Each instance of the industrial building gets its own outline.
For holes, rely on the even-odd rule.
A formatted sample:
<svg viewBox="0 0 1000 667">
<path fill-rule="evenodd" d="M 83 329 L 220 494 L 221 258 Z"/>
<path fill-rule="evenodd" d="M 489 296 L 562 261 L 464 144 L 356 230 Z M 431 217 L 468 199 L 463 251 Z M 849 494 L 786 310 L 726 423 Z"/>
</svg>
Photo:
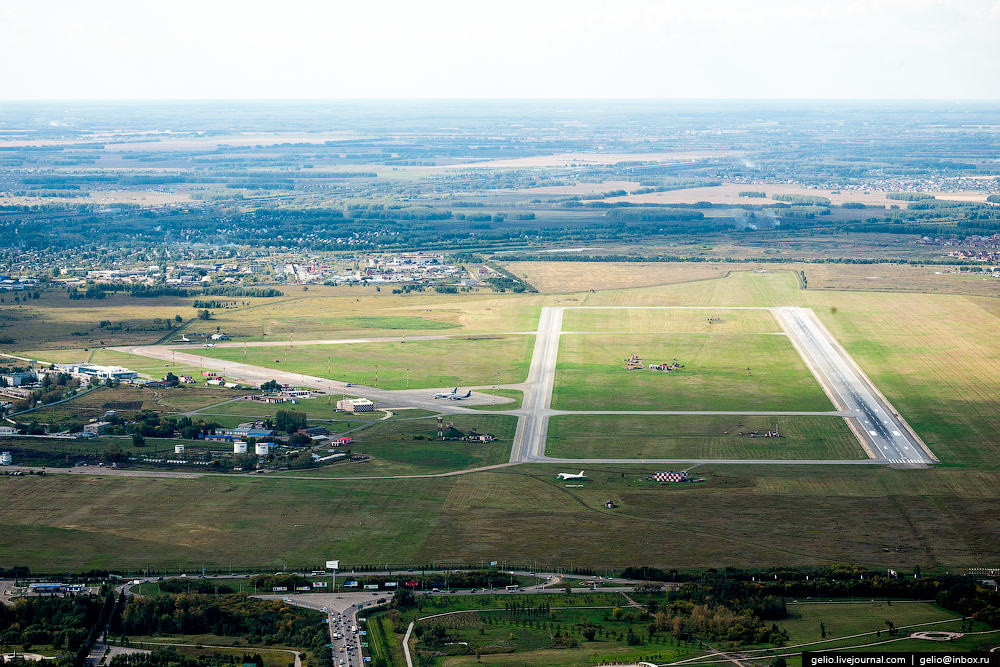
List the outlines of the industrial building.
<svg viewBox="0 0 1000 667">
<path fill-rule="evenodd" d="M 5 466 L 12 465 L 12 456 L 9 451 L 0 453 L 0 464 Z"/>
<path fill-rule="evenodd" d="M 110 422 L 102 421 L 94 422 L 87 424 L 82 428 L 85 433 L 92 433 L 97 436 L 105 434 L 112 425 Z"/>
<path fill-rule="evenodd" d="M 376 404 L 366 398 L 351 398 L 337 401 L 337 410 L 348 412 L 373 412 L 376 408 Z"/>
</svg>

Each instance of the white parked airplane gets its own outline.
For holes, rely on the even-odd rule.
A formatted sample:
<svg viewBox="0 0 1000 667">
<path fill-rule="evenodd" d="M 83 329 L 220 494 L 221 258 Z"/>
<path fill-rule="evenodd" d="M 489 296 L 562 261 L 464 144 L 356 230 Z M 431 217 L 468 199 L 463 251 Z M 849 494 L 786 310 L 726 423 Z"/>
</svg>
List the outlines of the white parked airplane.
<svg viewBox="0 0 1000 667">
<path fill-rule="evenodd" d="M 451 400 L 462 400 L 471 397 L 471 390 L 465 395 L 459 395 L 456 393 L 447 397 Z"/>
<path fill-rule="evenodd" d="M 449 392 L 441 392 L 432 394 L 433 399 L 444 398 L 450 398 L 459 392 L 457 386 L 453 391 Z"/>
<path fill-rule="evenodd" d="M 189 339 L 184 335 L 183 335 L 178 339 L 176 339 L 172 342 L 176 342 L 187 343 L 194 342 L 193 340 Z"/>
<path fill-rule="evenodd" d="M 587 479 L 582 469 L 579 474 L 565 473 L 560 473 L 557 475 L 557 479 L 562 480 L 583 479 Z"/>
<path fill-rule="evenodd" d="M 203 347 L 208 348 L 215 347 L 215 344 L 213 343 L 207 343 L 203 345 Z"/>
</svg>

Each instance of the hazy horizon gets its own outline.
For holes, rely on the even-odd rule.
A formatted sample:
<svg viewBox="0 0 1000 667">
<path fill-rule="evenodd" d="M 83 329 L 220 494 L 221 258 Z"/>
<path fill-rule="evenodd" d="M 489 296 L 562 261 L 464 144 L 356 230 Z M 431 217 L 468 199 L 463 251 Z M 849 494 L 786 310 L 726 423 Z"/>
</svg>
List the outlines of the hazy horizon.
<svg viewBox="0 0 1000 667">
<path fill-rule="evenodd" d="M 1000 83 L 1000 0 L 889 0 L 801 3 L 785 0 L 746 3 L 728 0 L 693 7 L 675 0 L 628 0 L 619 3 L 509 0 L 499 5 L 484 6 L 445 0 L 414 4 L 390 0 L 368 3 L 284 3 L 278 11 L 272 3 L 223 1 L 202 4 L 181 0 L 168 7 L 112 0 L 83 4 L 55 0 L 0 8 L 0 21 L 6 28 L 0 56 L 7 65 L 0 100 L 456 100 L 460 99 L 725 100 L 992 100 Z"/>
</svg>

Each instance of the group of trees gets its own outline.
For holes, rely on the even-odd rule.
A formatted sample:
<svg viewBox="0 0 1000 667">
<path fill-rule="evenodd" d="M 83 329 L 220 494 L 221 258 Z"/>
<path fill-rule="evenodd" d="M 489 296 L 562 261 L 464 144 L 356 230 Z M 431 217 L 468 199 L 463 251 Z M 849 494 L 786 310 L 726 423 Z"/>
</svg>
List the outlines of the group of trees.
<svg viewBox="0 0 1000 667">
<path fill-rule="evenodd" d="M 329 637 L 320 613 L 288 605 L 280 601 L 256 599 L 244 593 L 219 596 L 192 593 L 175 595 L 161 595 L 129 598 L 123 602 L 120 618 L 112 620 L 112 628 L 126 635 L 185 634 L 214 634 L 224 636 L 247 636 L 248 643 L 279 644 L 304 648 L 313 652 L 317 659 L 324 650 Z"/>
<path fill-rule="evenodd" d="M 282 431 L 291 434 L 300 429 L 307 428 L 307 415 L 304 413 L 293 411 L 278 410 L 275 415 L 274 425 L 276 430 Z"/>
<path fill-rule="evenodd" d="M 186 656 L 180 653 L 174 647 L 165 647 L 149 653 L 140 653 L 120 654 L 113 657 L 109 663 L 110 667 L 227 667 L 248 665 L 252 664 L 258 667 L 264 667 L 264 661 L 260 654 L 245 654 L 241 657 L 219 653 L 194 657 Z"/>
<path fill-rule="evenodd" d="M 18 647 L 34 644 L 51 644 L 57 649 L 76 652 L 86 639 L 92 625 L 97 622 L 102 608 L 102 598 L 87 596 L 69 597 L 32 597 L 15 600 L 10 606 L 0 604 L 0 643 Z"/>
</svg>

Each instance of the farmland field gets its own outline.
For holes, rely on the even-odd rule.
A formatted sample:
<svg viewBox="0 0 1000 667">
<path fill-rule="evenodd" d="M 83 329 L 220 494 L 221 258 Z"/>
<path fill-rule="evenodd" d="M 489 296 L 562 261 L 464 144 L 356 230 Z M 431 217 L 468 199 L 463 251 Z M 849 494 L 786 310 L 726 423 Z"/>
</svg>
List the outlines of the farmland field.
<svg viewBox="0 0 1000 667">
<path fill-rule="evenodd" d="M 679 415 L 660 416 L 634 415 L 567 415 L 550 419 L 546 451 L 547 456 L 563 458 L 680 458 L 713 459 L 861 459 L 867 458 L 854 436 L 841 418 L 812 416 L 778 417 L 704 415 L 699 416 Z M 764 432 L 777 428 L 782 438 L 748 437 L 751 432 Z"/>
<path fill-rule="evenodd" d="M 410 388 L 432 388 L 461 385 L 471 386 L 496 384 L 498 370 L 501 384 L 517 383 L 524 380 L 535 338 L 528 335 L 491 335 L 447 340 L 410 340 L 405 342 L 360 343 L 353 344 L 242 348 L 238 347 L 199 349 L 198 353 L 214 358 L 247 363 L 294 373 L 301 373 L 388 389 L 407 389 L 407 368 Z"/>
<path fill-rule="evenodd" d="M 567 410 L 668 410 L 827 411 L 835 409 L 786 337 L 779 335 L 697 334 L 637 334 L 625 336 L 613 335 L 572 334 L 561 337 L 552 408 Z M 647 363 L 669 363 L 675 358 L 684 367 L 676 371 L 625 370 L 623 360 L 635 352 Z"/>
</svg>

